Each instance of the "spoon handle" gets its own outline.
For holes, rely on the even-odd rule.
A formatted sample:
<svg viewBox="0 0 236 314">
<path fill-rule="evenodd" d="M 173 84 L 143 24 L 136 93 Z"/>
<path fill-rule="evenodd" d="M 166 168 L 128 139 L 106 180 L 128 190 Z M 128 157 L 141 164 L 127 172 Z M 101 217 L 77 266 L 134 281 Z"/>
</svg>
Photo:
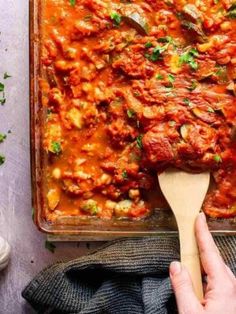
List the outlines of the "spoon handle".
<svg viewBox="0 0 236 314">
<path fill-rule="evenodd" d="M 199 300 L 199 301 L 203 301 L 203 290 L 201 270 L 199 253 L 197 244 L 194 230 L 195 220 L 196 217 L 188 217 L 188 219 L 183 219 L 178 222 L 180 242 L 181 262 L 188 270 L 189 273 L 192 280 L 193 286 L 195 293 Z"/>
</svg>

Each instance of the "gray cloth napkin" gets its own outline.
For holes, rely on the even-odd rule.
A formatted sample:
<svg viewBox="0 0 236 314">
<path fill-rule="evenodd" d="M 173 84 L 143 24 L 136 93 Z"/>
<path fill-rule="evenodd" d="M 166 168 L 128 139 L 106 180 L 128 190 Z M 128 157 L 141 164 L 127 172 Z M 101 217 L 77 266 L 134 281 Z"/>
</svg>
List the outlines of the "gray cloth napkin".
<svg viewBox="0 0 236 314">
<path fill-rule="evenodd" d="M 34 278 L 23 291 L 22 295 L 32 306 L 38 313 L 95 314 L 172 314 L 177 313 L 175 301 L 168 275 L 168 270 L 170 262 L 179 259 L 179 243 L 177 238 L 165 237 L 149 238 L 123 239 L 111 243 L 91 254 L 66 263 L 58 263 L 45 269 Z M 216 237 L 215 239 L 219 249 L 225 261 L 235 274 L 236 272 L 236 237 Z"/>
</svg>

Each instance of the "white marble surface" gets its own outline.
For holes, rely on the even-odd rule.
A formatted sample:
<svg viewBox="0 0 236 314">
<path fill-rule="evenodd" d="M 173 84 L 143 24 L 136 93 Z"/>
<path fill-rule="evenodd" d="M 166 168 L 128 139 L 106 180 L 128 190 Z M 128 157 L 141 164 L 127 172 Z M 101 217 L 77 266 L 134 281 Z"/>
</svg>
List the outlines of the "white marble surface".
<svg viewBox="0 0 236 314">
<path fill-rule="evenodd" d="M 45 236 L 38 232 L 32 222 L 31 217 L 30 159 L 29 150 L 29 109 L 28 62 L 29 58 L 28 43 L 28 0 L 0 0 L 0 82 L 4 82 L 6 86 L 6 95 L 7 101 L 5 105 L 0 107 L 0 132 L 13 131 L 8 136 L 6 142 L 0 145 L 0 154 L 3 153 L 6 157 L 6 161 L 4 165 L 0 167 L 0 235 L 5 237 L 9 242 L 12 247 L 12 253 L 10 265 L 4 272 L 0 274 L 0 314 L 9 314 L 34 313 L 30 307 L 25 303 L 21 296 L 21 292 L 24 287 L 34 275 L 44 267 L 52 263 L 57 260 L 65 260 L 73 258 L 86 253 L 88 250 L 86 243 L 68 243 L 58 244 L 54 255 L 44 248 Z M 3 75 L 5 71 L 13 76 L 7 80 L 3 80 Z M 94 242 L 91 247 L 98 246 Z"/>
</svg>

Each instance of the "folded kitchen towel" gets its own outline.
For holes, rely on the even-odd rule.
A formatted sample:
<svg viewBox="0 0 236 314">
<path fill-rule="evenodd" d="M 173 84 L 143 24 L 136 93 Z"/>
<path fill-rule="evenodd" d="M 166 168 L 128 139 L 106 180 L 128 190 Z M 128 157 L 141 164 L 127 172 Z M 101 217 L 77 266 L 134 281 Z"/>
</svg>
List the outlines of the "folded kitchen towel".
<svg viewBox="0 0 236 314">
<path fill-rule="evenodd" d="M 171 261 L 179 259 L 179 244 L 177 238 L 165 237 L 152 238 L 127 239 L 122 239 L 111 243 L 91 254 L 66 263 L 61 262 L 47 268 L 37 275 L 29 284 L 22 293 L 23 297 L 29 302 L 38 313 L 49 313 L 58 314 L 62 313 L 79 314 L 154 314 L 177 313 L 174 296 L 172 291 L 168 273 L 168 268 Z M 236 237 L 229 237 L 216 237 L 215 239 L 219 249 L 225 261 L 235 274 L 236 272 Z"/>
</svg>

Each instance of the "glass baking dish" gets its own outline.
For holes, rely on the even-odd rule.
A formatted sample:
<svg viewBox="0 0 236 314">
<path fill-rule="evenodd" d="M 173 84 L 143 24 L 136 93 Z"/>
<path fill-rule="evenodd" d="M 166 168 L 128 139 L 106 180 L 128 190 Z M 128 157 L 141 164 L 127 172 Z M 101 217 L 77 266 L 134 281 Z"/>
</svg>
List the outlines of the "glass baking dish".
<svg viewBox="0 0 236 314">
<path fill-rule="evenodd" d="M 44 217 L 43 212 L 46 205 L 45 196 L 45 172 L 46 160 L 44 152 L 41 145 L 42 137 L 43 113 L 41 105 L 41 95 L 39 85 L 39 79 L 44 74 L 40 65 L 40 47 L 42 34 L 40 30 L 43 0 L 30 0 L 30 95 L 30 107 L 31 129 L 31 167 L 33 196 L 34 222 L 41 231 L 53 236 L 57 235 L 66 237 L 75 236 L 80 239 L 104 240 L 119 237 L 156 236 L 161 234 L 168 235 L 175 234 L 177 231 L 176 223 L 171 210 L 158 208 L 154 210 L 151 216 L 142 220 L 121 220 L 117 219 L 107 220 L 103 220 L 94 218 L 68 217 L 58 218 L 56 222 L 50 224 Z M 208 221 L 211 231 L 218 234 L 236 234 L 236 218 L 232 219 L 214 219 L 210 218 Z"/>
</svg>

